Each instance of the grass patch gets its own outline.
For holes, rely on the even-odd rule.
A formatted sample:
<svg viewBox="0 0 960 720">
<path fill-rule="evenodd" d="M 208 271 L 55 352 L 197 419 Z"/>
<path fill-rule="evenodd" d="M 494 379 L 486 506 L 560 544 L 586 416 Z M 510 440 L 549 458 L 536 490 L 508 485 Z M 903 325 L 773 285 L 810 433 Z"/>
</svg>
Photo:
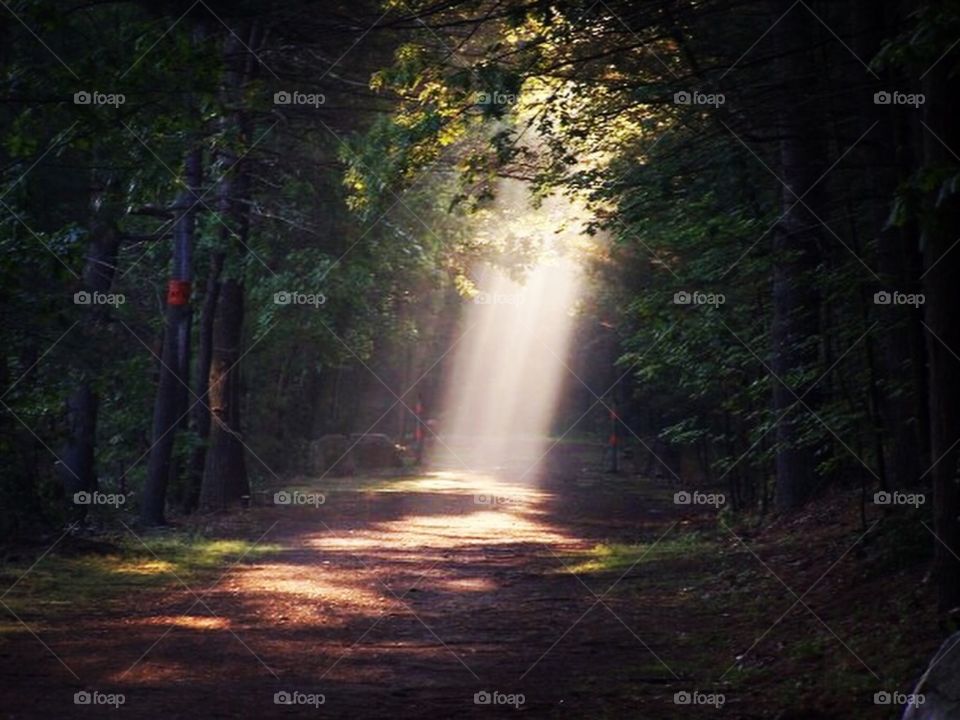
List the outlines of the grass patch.
<svg viewBox="0 0 960 720">
<path fill-rule="evenodd" d="M 78 554 L 52 554 L 45 557 L 30 570 L 34 558 L 5 561 L 0 567 L 0 585 L 5 588 L 13 586 L 3 600 L 17 615 L 52 619 L 90 609 L 102 608 L 121 598 L 129 603 L 131 594 L 168 586 L 180 586 L 181 580 L 190 586 L 201 585 L 204 579 L 214 580 L 218 570 L 242 558 L 246 561 L 279 551 L 282 547 L 239 539 L 214 539 L 185 534 L 175 534 L 158 538 L 146 537 L 147 548 L 135 538 L 125 538 L 110 545 L 100 544 L 98 551 Z M 0 626 L 0 633 L 23 630 L 21 625 L 8 615 Z"/>
<path fill-rule="evenodd" d="M 671 539 L 665 538 L 656 543 L 625 544 L 621 543 L 602 543 L 596 545 L 588 551 L 570 555 L 576 560 L 569 565 L 569 571 L 577 574 L 598 573 L 605 573 L 625 570 L 633 565 L 648 562 L 687 558 L 714 552 L 715 548 L 707 538 L 698 533 L 687 533 Z"/>
</svg>

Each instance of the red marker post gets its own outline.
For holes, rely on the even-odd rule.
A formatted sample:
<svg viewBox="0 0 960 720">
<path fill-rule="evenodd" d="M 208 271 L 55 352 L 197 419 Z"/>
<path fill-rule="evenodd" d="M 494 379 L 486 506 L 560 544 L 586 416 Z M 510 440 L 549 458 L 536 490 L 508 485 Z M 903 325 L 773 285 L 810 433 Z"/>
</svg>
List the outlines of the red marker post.
<svg viewBox="0 0 960 720">
<path fill-rule="evenodd" d="M 422 464 L 424 444 L 424 427 L 421 419 L 424 411 L 422 400 L 418 399 L 415 408 L 415 420 L 416 420 L 414 433 L 415 445 L 415 457 L 417 465 Z"/>
<path fill-rule="evenodd" d="M 611 429 L 608 443 L 610 462 L 608 472 L 613 473 L 619 472 L 619 444 L 618 430 L 619 418 L 615 406 L 610 408 L 609 414 L 611 423 Z"/>
</svg>

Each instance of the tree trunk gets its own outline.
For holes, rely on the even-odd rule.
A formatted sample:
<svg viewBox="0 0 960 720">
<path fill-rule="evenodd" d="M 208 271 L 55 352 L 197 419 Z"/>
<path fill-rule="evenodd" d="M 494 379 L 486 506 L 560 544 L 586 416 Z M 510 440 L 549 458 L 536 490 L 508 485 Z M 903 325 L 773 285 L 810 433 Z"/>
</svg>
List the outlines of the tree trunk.
<svg viewBox="0 0 960 720">
<path fill-rule="evenodd" d="M 810 48 L 816 39 L 811 36 L 814 25 L 806 13 L 789 11 L 777 27 L 784 55 L 781 76 L 793 79 L 789 94 L 782 98 L 780 155 L 782 178 L 786 185 L 782 193 L 782 211 L 786 213 L 774 231 L 773 246 L 772 351 L 771 368 L 777 377 L 772 380 L 774 416 L 781 419 L 776 428 L 776 503 L 779 510 L 790 510 L 800 507 L 808 498 L 815 484 L 816 448 L 800 437 L 808 411 L 796 399 L 804 396 L 805 389 L 796 376 L 816 365 L 820 300 L 816 285 L 815 273 L 820 261 L 820 223 L 810 210 L 822 216 L 823 196 L 819 185 L 808 193 L 826 167 L 822 136 L 824 119 L 820 110 L 817 88 L 817 64 Z M 816 409 L 816 392 L 804 397 L 805 404 Z M 775 3 L 780 13 L 786 10 Z"/>
<path fill-rule="evenodd" d="M 871 393 L 877 393 L 884 449 L 878 455 L 884 489 L 902 489 L 916 482 L 923 455 L 925 421 L 921 402 L 923 383 L 919 381 L 915 365 L 924 366 L 921 314 L 910 306 L 877 305 L 872 310 L 884 331 L 879 338 L 877 352 L 870 351 L 868 358 L 879 366 L 880 383 L 871 380 Z M 918 122 L 908 113 L 883 113 L 878 118 L 876 126 L 864 143 L 863 162 L 870 169 L 867 182 L 873 199 L 867 219 L 876 230 L 877 269 L 885 290 L 909 293 L 920 292 L 921 260 L 916 240 L 918 235 L 915 218 L 907 218 L 904 225 L 889 224 L 890 202 L 899 187 L 906 185 L 917 163 L 915 141 Z M 880 51 L 884 43 L 905 21 L 912 9 L 912 3 L 901 2 L 879 5 L 871 0 L 859 0 L 855 5 L 854 49 L 860 57 L 872 58 Z M 873 90 L 903 86 L 911 80 L 887 68 Z M 851 86 L 862 74 L 862 68 L 851 65 Z M 873 333 L 865 341 L 872 346 Z"/>
<path fill-rule="evenodd" d="M 207 510 L 221 509 L 235 503 L 249 491 L 240 423 L 240 376 L 238 362 L 241 356 L 244 292 L 243 286 L 238 280 L 231 278 L 223 281 L 214 335 L 214 352 L 210 376 L 209 398 L 212 423 L 201 495 L 201 507 Z"/>
<path fill-rule="evenodd" d="M 960 267 L 960 256 L 952 246 L 960 235 L 960 195 L 955 191 L 940 196 L 939 183 L 925 204 L 923 253 L 926 273 L 924 280 L 929 382 L 930 444 L 933 466 L 931 470 L 934 497 L 935 565 L 938 582 L 940 610 L 948 611 L 960 606 L 960 502 L 958 476 L 960 417 L 960 362 L 954 354 L 960 352 L 960 324 L 955 316 L 960 304 L 960 283 L 957 278 Z M 951 72 L 952 64 L 944 61 L 930 71 L 925 81 L 925 121 L 930 130 L 924 134 L 924 159 L 927 172 L 942 172 L 941 181 L 946 182 L 949 175 L 956 176 L 957 167 L 944 147 L 960 148 L 960 125 L 956 121 L 960 108 L 960 81 Z"/>
<path fill-rule="evenodd" d="M 201 485 L 200 506 L 207 510 L 221 509 L 235 503 L 250 491 L 245 464 L 245 448 L 241 438 L 241 379 L 239 363 L 242 353 L 244 305 L 243 262 L 237 262 L 234 275 L 222 281 L 214 329 L 212 362 L 210 368 L 209 392 L 210 430 L 206 461 Z M 224 172 L 221 188 L 221 210 L 225 211 L 221 243 L 223 248 L 232 247 L 240 259 L 247 246 L 249 231 L 248 178 L 245 164 L 237 159 L 236 147 L 249 141 L 248 119 L 237 110 L 224 119 L 223 130 L 224 142 L 221 155 Z M 255 55 L 248 49 L 259 47 L 261 34 L 259 24 L 253 23 L 229 34 L 225 40 L 223 96 L 228 106 L 238 107 L 247 83 L 254 75 L 258 67 Z"/>
<path fill-rule="evenodd" d="M 64 487 L 66 503 L 72 517 L 83 520 L 88 509 L 86 505 L 76 505 L 73 501 L 74 493 L 83 491 L 90 492 L 98 489 L 95 459 L 97 412 L 99 403 L 92 380 L 95 371 L 85 362 L 79 384 L 66 400 L 67 426 L 67 439 L 60 455 L 59 475 Z M 83 275 L 84 293 L 109 293 L 114 278 L 120 241 L 120 235 L 112 219 L 103 217 L 109 210 L 94 211 L 91 226 L 91 239 Z M 83 308 L 84 312 L 77 332 L 88 343 L 95 345 L 97 331 L 104 323 L 110 307 L 92 302 Z"/>
<path fill-rule="evenodd" d="M 215 252 L 212 257 L 200 317 L 197 339 L 197 349 L 195 365 L 195 383 L 193 405 L 191 412 L 191 427 L 197 438 L 197 445 L 192 450 L 188 464 L 186 489 L 184 496 L 184 510 L 190 512 L 198 508 L 206 457 L 206 453 L 211 424 L 209 389 L 209 382 L 213 353 L 214 323 L 220 291 L 220 278 L 224 262 L 224 252 Z"/>
<path fill-rule="evenodd" d="M 179 194 L 176 203 L 177 220 L 174 226 L 174 254 L 170 285 L 168 291 L 164 336 L 158 387 L 153 416 L 153 441 L 141 508 L 141 520 L 148 525 L 164 524 L 166 493 L 171 472 L 176 431 L 185 410 L 189 377 L 190 329 L 192 311 L 189 301 L 189 290 L 192 279 L 192 258 L 195 224 L 196 191 L 201 181 L 201 152 L 197 147 L 188 154 L 186 162 L 187 189 Z"/>
<path fill-rule="evenodd" d="M 60 457 L 61 463 L 58 469 L 64 486 L 68 515 L 75 519 L 84 519 L 88 509 L 86 505 L 78 505 L 74 503 L 74 494 L 82 491 L 91 492 L 97 489 L 97 479 L 95 467 L 95 441 L 98 399 L 89 380 L 85 378 L 66 401 L 68 436 L 66 444 Z"/>
</svg>

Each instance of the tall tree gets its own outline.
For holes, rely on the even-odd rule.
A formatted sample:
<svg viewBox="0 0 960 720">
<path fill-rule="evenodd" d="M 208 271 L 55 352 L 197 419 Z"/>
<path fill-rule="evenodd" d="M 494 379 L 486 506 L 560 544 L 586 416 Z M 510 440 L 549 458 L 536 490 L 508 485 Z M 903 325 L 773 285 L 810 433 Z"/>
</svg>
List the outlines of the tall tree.
<svg viewBox="0 0 960 720">
<path fill-rule="evenodd" d="M 185 163 L 185 189 L 178 194 L 174 207 L 177 217 L 174 226 L 174 243 L 173 258 L 167 294 L 163 346 L 160 360 L 159 377 L 153 420 L 153 441 L 141 506 L 141 519 L 145 524 L 156 525 L 165 523 L 166 492 L 174 466 L 172 462 L 176 431 L 182 422 L 189 387 L 190 333 L 192 309 L 189 299 L 193 275 L 193 252 L 196 208 L 202 174 L 201 149 L 195 148 L 188 152 Z"/>
<path fill-rule="evenodd" d="M 820 74 L 814 49 L 816 45 L 815 20 L 786 2 L 773 2 L 774 19 L 784 14 L 775 31 L 782 54 L 779 76 L 790 81 L 782 83 L 779 104 L 780 167 L 783 184 L 781 203 L 782 217 L 773 233 L 773 275 L 771 316 L 773 411 L 776 417 L 782 417 L 776 428 L 776 502 L 779 509 L 788 510 L 801 506 L 816 485 L 816 448 L 805 435 L 805 422 L 810 418 L 805 405 L 817 406 L 815 393 L 807 393 L 807 388 L 816 380 L 809 374 L 818 361 L 818 327 L 820 304 L 816 274 L 820 262 L 822 241 L 819 216 L 823 214 L 823 186 L 816 183 L 827 167 L 823 132 L 826 119 L 821 112 Z"/>
<path fill-rule="evenodd" d="M 116 190 L 110 174 L 95 181 L 90 206 L 89 241 L 79 294 L 86 300 L 76 332 L 82 336 L 84 344 L 99 345 L 97 334 L 107 320 L 111 306 L 96 301 L 109 293 L 115 274 L 121 235 L 116 223 L 116 206 L 111 197 Z M 60 455 L 59 469 L 68 506 L 72 504 L 74 493 L 81 491 L 91 492 L 97 488 L 97 476 L 95 463 L 97 422 L 99 398 L 94 386 L 99 361 L 90 362 L 91 354 L 85 353 L 78 386 L 67 398 L 67 441 Z M 83 505 L 74 508 L 73 514 L 85 515 L 87 507 Z"/>
<path fill-rule="evenodd" d="M 960 111 L 960 80 L 954 63 L 947 59 L 931 67 L 924 81 L 924 121 L 927 131 L 923 137 L 923 184 L 929 189 L 925 199 L 923 237 L 925 315 L 928 353 L 931 469 L 934 500 L 935 557 L 941 610 L 950 611 L 960 606 L 960 448 L 960 328 L 956 315 L 960 302 L 960 284 L 957 280 L 960 261 L 954 246 L 960 236 L 960 195 L 958 191 L 960 130 L 957 118 Z M 960 24 L 955 4 L 947 1 L 930 2 L 923 17 L 924 30 L 935 37 L 945 37 Z M 936 59 L 936 52 L 927 56 Z"/>
<path fill-rule="evenodd" d="M 245 459 L 245 447 L 241 433 L 241 368 L 245 292 L 243 279 L 244 265 L 242 261 L 249 241 L 249 180 L 246 164 L 239 154 L 250 142 L 250 122 L 241 105 L 244 92 L 257 67 L 256 53 L 262 37 L 260 22 L 248 22 L 231 32 L 224 45 L 224 96 L 229 112 L 225 115 L 220 152 L 223 173 L 220 190 L 221 207 L 225 212 L 220 241 L 225 251 L 228 247 L 235 260 L 219 284 L 216 316 L 213 332 L 208 393 L 210 418 L 209 441 L 199 503 L 206 509 L 217 509 L 235 503 L 249 491 Z"/>
</svg>

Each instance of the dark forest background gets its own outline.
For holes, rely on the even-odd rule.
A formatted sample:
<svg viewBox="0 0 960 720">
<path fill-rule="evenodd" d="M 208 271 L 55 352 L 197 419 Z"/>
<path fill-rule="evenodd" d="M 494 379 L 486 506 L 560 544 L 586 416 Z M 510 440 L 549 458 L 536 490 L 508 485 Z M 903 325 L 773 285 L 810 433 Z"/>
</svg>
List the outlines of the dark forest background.
<svg viewBox="0 0 960 720">
<path fill-rule="evenodd" d="M 0 10 L 0 171 L 0 281 L 3 351 L 0 361 L 0 534 L 11 540 L 48 526 L 92 519 L 70 500 L 79 491 L 123 492 L 148 526 L 180 513 L 229 507 L 257 486 L 301 469 L 309 441 L 325 433 L 379 431 L 406 442 L 414 430 L 417 397 L 434 413 L 443 377 L 442 362 L 408 396 L 397 397 L 450 346 L 473 263 L 488 259 L 521 274 L 529 257 L 473 241 L 501 176 L 524 179 L 535 195 L 574 192 L 589 196 L 598 238 L 571 367 L 599 386 L 620 378 L 611 393 L 637 453 L 651 453 L 650 472 L 689 476 L 729 494 L 732 514 L 794 513 L 830 490 L 858 488 L 861 506 L 885 502 L 901 546 L 933 564 L 943 612 L 960 605 L 960 386 L 959 281 L 958 2 L 802 1 L 398 2 L 36 2 L 23 0 Z M 592 404 L 586 392 L 570 391 L 555 425 L 560 434 Z M 596 405 L 574 429 L 575 436 L 605 436 L 607 413 Z M 900 522 L 895 498 L 922 493 L 918 522 Z M 315 297 L 312 304 L 283 303 L 284 293 Z"/>
</svg>

